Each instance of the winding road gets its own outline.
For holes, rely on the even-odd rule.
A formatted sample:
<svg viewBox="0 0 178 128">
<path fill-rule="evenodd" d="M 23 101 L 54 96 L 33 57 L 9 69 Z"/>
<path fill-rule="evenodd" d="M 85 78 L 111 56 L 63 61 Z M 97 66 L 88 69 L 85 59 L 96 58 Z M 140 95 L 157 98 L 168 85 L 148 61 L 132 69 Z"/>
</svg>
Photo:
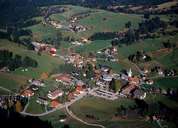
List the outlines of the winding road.
<svg viewBox="0 0 178 128">
<path fill-rule="evenodd" d="M 68 107 L 69 107 L 67 104 L 65 108 L 67 112 L 73 119 L 77 119 L 76 120 L 81 122 L 86 125 L 91 126 L 103 128 L 105 128 L 105 126 L 99 124 L 89 123 L 79 118 L 75 115 L 71 112 L 73 111 L 70 111 Z"/>
</svg>

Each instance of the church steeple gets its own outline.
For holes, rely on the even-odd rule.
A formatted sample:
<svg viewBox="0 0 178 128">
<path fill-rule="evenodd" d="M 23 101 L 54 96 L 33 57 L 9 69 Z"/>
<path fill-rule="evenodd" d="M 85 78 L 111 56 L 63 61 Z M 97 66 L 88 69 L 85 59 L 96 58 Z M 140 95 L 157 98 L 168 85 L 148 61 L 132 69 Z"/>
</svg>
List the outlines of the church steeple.
<svg viewBox="0 0 178 128">
<path fill-rule="evenodd" d="M 128 72 L 127 71 L 128 77 L 132 77 L 132 74 L 131 67 Z"/>
</svg>

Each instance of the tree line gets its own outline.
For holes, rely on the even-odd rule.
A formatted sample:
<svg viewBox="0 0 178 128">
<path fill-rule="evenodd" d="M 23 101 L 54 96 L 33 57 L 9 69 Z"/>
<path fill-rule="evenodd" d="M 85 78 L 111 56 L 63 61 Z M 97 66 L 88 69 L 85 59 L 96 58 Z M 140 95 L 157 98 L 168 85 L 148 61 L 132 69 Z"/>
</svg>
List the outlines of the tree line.
<svg viewBox="0 0 178 128">
<path fill-rule="evenodd" d="M 9 67 L 7 68 L 11 71 L 13 71 L 18 68 L 21 67 L 27 68 L 28 67 L 32 67 L 36 68 L 38 65 L 37 61 L 27 56 L 23 57 L 17 54 L 14 55 L 13 52 L 11 52 L 7 50 L 0 50 L 0 68 L 7 67 Z"/>
</svg>

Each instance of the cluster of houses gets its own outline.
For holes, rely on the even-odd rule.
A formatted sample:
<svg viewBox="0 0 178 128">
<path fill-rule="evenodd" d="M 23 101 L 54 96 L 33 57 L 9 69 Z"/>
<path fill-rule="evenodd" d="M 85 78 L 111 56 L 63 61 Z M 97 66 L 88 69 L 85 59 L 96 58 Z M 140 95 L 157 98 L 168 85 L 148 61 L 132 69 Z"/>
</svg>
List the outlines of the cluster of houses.
<svg viewBox="0 0 178 128">
<path fill-rule="evenodd" d="M 56 56 L 56 51 L 57 53 L 56 47 L 55 49 L 52 45 L 44 43 L 35 42 L 31 42 L 34 47 L 34 50 L 37 52 L 44 52 L 42 51 L 47 52 L 52 56 Z"/>
<path fill-rule="evenodd" d="M 84 93 L 84 92 L 86 89 L 86 87 L 83 81 L 77 79 L 71 75 L 69 74 L 59 74 L 52 76 L 53 80 L 57 81 L 56 82 L 68 87 L 73 87 L 75 88 L 71 91 L 65 92 L 60 88 L 54 88 L 48 91 L 48 92 L 45 97 L 39 96 L 37 97 L 36 102 L 39 104 L 47 106 L 51 108 L 56 108 L 62 104 L 59 99 L 61 97 L 64 95 L 66 95 L 68 100 L 70 101 L 70 100 L 74 99 L 80 94 Z M 38 91 L 40 87 L 45 87 L 45 85 L 43 81 L 42 80 L 38 80 L 32 79 L 28 81 L 29 85 L 26 89 L 25 89 L 19 94 L 23 97 L 31 97 L 35 95 L 36 91 Z"/>
<path fill-rule="evenodd" d="M 101 50 L 96 53 L 103 55 L 104 55 L 104 58 L 109 61 L 115 62 L 119 60 L 117 58 L 118 50 L 117 52 L 117 47 L 113 46 L 111 47 L 109 47 Z"/>
<path fill-rule="evenodd" d="M 109 66 L 101 65 L 100 64 L 100 68 L 97 70 L 95 70 L 96 84 L 99 87 L 94 94 L 96 96 L 102 97 L 107 99 L 111 99 L 113 100 L 117 98 L 117 96 L 131 97 L 135 98 L 144 99 L 146 96 L 146 92 L 145 92 L 139 87 L 144 83 L 149 84 L 153 84 L 153 80 L 147 79 L 145 75 L 145 77 L 135 76 L 132 73 L 131 69 L 129 70 L 125 73 L 117 74 L 112 72 L 111 68 Z M 110 89 L 111 84 L 110 83 L 114 80 L 119 80 L 120 85 L 121 84 L 118 91 L 116 92 Z"/>
<path fill-rule="evenodd" d="M 81 46 L 87 43 L 88 43 L 92 42 L 90 41 L 86 38 L 82 37 L 79 41 L 74 41 L 70 43 L 77 46 Z"/>
<path fill-rule="evenodd" d="M 75 32 L 83 32 L 87 30 L 87 28 L 85 26 L 72 23 L 73 24 L 69 24 L 69 27 L 70 31 Z"/>
<path fill-rule="evenodd" d="M 48 23 L 54 27 L 54 28 L 59 29 L 63 27 L 60 23 L 60 22 L 52 20 L 48 21 Z"/>
<path fill-rule="evenodd" d="M 65 57 L 65 59 L 66 63 L 71 64 L 75 65 L 73 66 L 79 68 L 80 68 L 84 67 L 87 63 L 91 63 L 93 66 L 96 62 L 96 57 L 92 56 L 87 56 L 89 57 L 85 58 L 79 54 L 77 53 L 72 53 L 68 55 Z"/>
</svg>

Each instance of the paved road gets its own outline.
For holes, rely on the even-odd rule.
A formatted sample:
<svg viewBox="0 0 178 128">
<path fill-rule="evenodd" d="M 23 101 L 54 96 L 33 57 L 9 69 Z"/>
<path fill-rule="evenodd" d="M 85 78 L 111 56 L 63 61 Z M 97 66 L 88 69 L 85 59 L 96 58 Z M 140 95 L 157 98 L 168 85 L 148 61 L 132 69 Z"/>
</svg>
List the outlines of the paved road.
<svg viewBox="0 0 178 128">
<path fill-rule="evenodd" d="M 29 96 L 27 104 L 25 106 L 23 111 L 21 112 L 25 112 L 28 106 L 29 106 L 29 102 L 30 98 Z"/>
<path fill-rule="evenodd" d="M 67 102 L 64 104 L 60 105 L 56 108 L 46 112 L 38 114 L 34 114 L 28 113 L 24 111 L 20 112 L 22 115 L 34 116 L 37 117 L 44 116 L 56 111 L 61 109 L 64 108 L 66 107 L 64 106 L 69 106 L 76 102 L 77 101 L 81 99 L 89 93 L 95 90 L 96 89 L 98 88 L 95 88 L 91 90 L 88 92 L 84 92 L 86 93 L 81 94 L 73 100 L 69 101 L 71 102 Z"/>
<path fill-rule="evenodd" d="M 0 89 L 4 90 L 11 93 L 15 93 L 10 90 L 1 86 L 0 85 Z"/>
</svg>

